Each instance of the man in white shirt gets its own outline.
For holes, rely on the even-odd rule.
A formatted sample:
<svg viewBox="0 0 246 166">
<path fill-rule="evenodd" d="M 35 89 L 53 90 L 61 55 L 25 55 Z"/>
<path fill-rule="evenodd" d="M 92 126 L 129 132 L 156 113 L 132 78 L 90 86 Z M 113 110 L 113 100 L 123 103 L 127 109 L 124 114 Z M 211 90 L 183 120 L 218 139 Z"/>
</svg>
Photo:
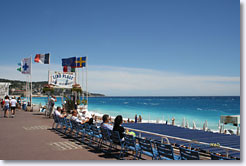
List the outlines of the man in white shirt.
<svg viewBox="0 0 246 166">
<path fill-rule="evenodd" d="M 10 101 L 11 108 L 12 118 L 14 118 L 15 114 L 15 112 L 17 101 L 14 96 L 13 96 L 11 100 Z"/>
<path fill-rule="evenodd" d="M 58 106 L 57 109 L 54 111 L 54 122 L 52 126 L 52 128 L 54 128 L 55 123 L 58 123 L 58 121 L 56 117 L 63 118 L 66 117 L 66 115 L 65 116 L 61 114 L 61 111 L 62 110 L 61 107 Z M 55 117 L 55 116 L 57 116 Z"/>
<path fill-rule="evenodd" d="M 72 117 L 69 119 L 79 123 L 83 124 L 84 122 L 78 118 L 77 114 L 78 116 L 78 114 L 76 110 L 73 110 L 72 113 Z"/>
</svg>

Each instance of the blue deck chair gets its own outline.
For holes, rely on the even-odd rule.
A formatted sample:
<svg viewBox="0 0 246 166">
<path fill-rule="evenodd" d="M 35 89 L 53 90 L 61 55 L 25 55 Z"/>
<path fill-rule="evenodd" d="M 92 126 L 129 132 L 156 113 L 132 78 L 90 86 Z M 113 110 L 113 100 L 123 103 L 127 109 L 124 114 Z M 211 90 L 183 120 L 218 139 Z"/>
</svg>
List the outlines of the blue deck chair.
<svg viewBox="0 0 246 166">
<path fill-rule="evenodd" d="M 65 135 L 67 131 L 70 130 L 69 133 L 71 133 L 72 127 L 70 119 L 65 118 L 64 121 L 65 128 L 64 133 Z"/>
<path fill-rule="evenodd" d="M 98 141 L 98 147 L 99 149 L 100 141 L 101 137 L 102 139 L 102 134 L 100 132 L 99 128 L 97 126 L 93 125 L 92 124 L 91 129 L 93 133 L 92 136 L 97 143 Z"/>
<path fill-rule="evenodd" d="M 148 156 L 152 157 L 152 161 L 154 158 L 155 160 L 157 159 L 157 155 L 158 155 L 157 151 L 153 146 L 153 144 L 151 140 L 149 139 L 147 139 L 137 138 L 139 142 L 140 148 L 139 158 L 141 158 L 141 155 L 144 154 Z"/>
<path fill-rule="evenodd" d="M 91 127 L 88 123 L 84 123 L 85 130 L 85 134 L 89 140 L 89 145 L 91 145 L 93 132 L 92 131 Z"/>
<path fill-rule="evenodd" d="M 178 156 L 174 155 L 173 148 L 171 144 L 166 144 L 158 142 L 156 142 L 156 144 L 158 155 L 158 159 L 161 160 L 180 160 L 180 156 Z"/>
<path fill-rule="evenodd" d="M 140 152 L 140 148 L 139 144 L 136 143 L 136 138 L 131 135 L 125 135 L 124 140 L 125 142 L 124 153 L 127 152 L 128 152 L 128 150 L 134 151 L 132 152 L 136 154 L 134 154 L 134 158 L 135 160 L 138 155 L 139 150 Z"/>
<path fill-rule="evenodd" d="M 234 160 L 226 157 L 221 156 L 211 153 L 210 156 L 211 156 L 211 160 Z"/>
<path fill-rule="evenodd" d="M 100 128 L 102 136 L 99 144 L 99 147 L 102 147 L 100 146 L 104 143 L 103 142 L 107 145 L 107 143 L 110 143 L 111 144 L 112 141 L 110 137 L 110 133 L 108 129 L 101 127 Z M 109 149 L 107 150 L 111 150 L 109 145 Z"/>
<path fill-rule="evenodd" d="M 79 137 L 79 133 L 83 134 L 82 135 L 83 138 L 84 133 L 84 129 L 85 131 L 84 126 L 85 125 L 78 123 L 80 122 L 78 122 L 71 120 L 72 130 L 76 131 L 75 132 L 75 137 L 78 138 Z"/>
<path fill-rule="evenodd" d="M 180 152 L 181 161 L 182 160 L 200 160 L 199 153 L 198 151 L 191 150 L 180 147 L 179 146 Z"/>
<path fill-rule="evenodd" d="M 124 141 L 121 140 L 123 139 L 121 139 L 118 131 L 111 131 L 110 129 L 111 135 L 111 137 L 110 135 L 112 141 L 111 142 L 110 147 L 112 150 L 112 146 L 115 145 L 117 146 L 118 144 L 120 147 L 120 153 L 118 158 L 120 158 L 118 159 L 124 158 L 124 152 L 123 154 L 124 146 Z"/>
</svg>

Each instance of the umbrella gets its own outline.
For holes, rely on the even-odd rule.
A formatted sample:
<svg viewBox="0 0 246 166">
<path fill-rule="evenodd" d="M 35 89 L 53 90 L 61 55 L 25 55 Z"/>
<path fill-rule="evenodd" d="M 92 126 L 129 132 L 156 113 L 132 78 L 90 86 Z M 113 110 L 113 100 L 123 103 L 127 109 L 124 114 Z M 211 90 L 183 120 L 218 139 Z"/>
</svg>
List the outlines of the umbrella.
<svg viewBox="0 0 246 166">
<path fill-rule="evenodd" d="M 193 129 L 195 130 L 196 129 L 196 125 L 194 121 L 193 122 Z"/>
<path fill-rule="evenodd" d="M 220 121 L 219 119 L 218 128 L 220 131 Z"/>
<path fill-rule="evenodd" d="M 239 137 L 240 133 L 240 129 L 238 125 L 237 129 L 237 133 L 236 133 Z"/>
<path fill-rule="evenodd" d="M 187 120 L 186 123 L 186 128 L 189 128 L 189 124 Z"/>
<path fill-rule="evenodd" d="M 181 127 L 185 127 L 185 118 L 183 118 L 182 125 Z"/>
</svg>

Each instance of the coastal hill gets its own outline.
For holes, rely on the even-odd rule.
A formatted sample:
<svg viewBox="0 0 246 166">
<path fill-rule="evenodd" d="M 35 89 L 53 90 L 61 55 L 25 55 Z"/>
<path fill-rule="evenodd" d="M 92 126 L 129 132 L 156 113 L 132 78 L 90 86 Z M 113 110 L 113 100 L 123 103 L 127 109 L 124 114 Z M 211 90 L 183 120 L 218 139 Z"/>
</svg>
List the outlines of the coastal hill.
<svg viewBox="0 0 246 166">
<path fill-rule="evenodd" d="M 25 81 L 13 80 L 4 79 L 0 78 L 0 82 L 7 82 L 11 83 L 10 87 L 8 88 L 10 89 L 9 92 L 10 95 L 17 95 L 24 96 L 26 91 L 26 83 Z M 49 83 L 46 81 L 41 81 L 37 82 L 32 82 L 32 94 L 35 96 L 41 96 L 46 95 L 43 91 L 43 86 Z M 89 91 L 89 97 L 101 97 L 105 96 L 104 94 L 94 93 L 90 93 Z M 62 89 L 57 89 L 54 91 L 54 95 L 62 95 Z M 71 93 L 71 89 L 65 89 L 64 92 L 65 90 L 64 94 Z M 84 94 L 85 96 L 85 91 Z"/>
</svg>

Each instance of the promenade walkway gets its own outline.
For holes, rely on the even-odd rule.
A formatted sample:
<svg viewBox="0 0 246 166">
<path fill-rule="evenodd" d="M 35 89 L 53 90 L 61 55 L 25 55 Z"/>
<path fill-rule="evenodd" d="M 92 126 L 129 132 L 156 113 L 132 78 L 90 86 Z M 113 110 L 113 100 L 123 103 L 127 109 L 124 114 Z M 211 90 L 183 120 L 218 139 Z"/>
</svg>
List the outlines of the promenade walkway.
<svg viewBox="0 0 246 166">
<path fill-rule="evenodd" d="M 79 142 L 58 133 L 51 129 L 52 119 L 47 119 L 43 114 L 30 112 L 26 112 L 17 110 L 15 118 L 3 118 L 3 113 L 1 110 L 0 127 L 0 159 L 3 160 L 96 160 L 115 159 L 114 157 L 106 156 L 101 152 L 95 151 L 95 149 L 91 148 L 86 145 L 80 144 Z"/>
</svg>

